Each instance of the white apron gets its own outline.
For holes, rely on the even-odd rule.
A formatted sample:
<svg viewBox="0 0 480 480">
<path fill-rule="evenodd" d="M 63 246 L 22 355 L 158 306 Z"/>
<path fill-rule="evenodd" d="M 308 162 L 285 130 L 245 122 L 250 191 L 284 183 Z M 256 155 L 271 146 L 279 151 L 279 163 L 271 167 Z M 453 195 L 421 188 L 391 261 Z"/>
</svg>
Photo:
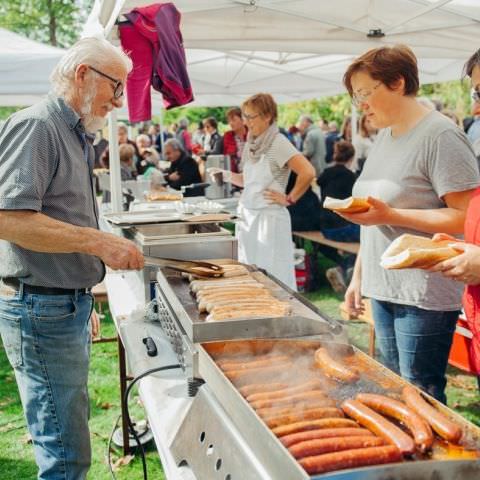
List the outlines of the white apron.
<svg viewBox="0 0 480 480">
<path fill-rule="evenodd" d="M 244 189 L 240 198 L 238 210 L 239 220 L 236 225 L 236 237 L 238 241 L 238 255 L 239 261 L 249 264 L 254 264 L 264 269 L 291 288 L 296 291 L 296 286 L 294 266 L 294 251 L 291 234 L 291 223 L 290 216 L 286 207 L 269 202 L 264 198 L 263 193 L 266 189 L 284 191 L 273 177 L 267 157 L 263 154 L 260 159 L 255 163 L 249 161 L 245 162 L 243 173 L 244 183 Z"/>
</svg>

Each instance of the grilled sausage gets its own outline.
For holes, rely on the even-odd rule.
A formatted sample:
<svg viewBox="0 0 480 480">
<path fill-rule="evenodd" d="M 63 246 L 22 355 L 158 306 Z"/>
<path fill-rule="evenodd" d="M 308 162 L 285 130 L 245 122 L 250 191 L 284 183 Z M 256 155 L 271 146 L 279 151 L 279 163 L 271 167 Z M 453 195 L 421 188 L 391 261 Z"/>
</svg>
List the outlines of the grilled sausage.
<svg viewBox="0 0 480 480">
<path fill-rule="evenodd" d="M 285 383 L 274 382 L 272 383 L 257 383 L 244 386 L 239 389 L 240 393 L 245 397 L 248 397 L 255 394 L 268 392 L 280 390 L 285 388 L 289 385 Z"/>
<path fill-rule="evenodd" d="M 272 431 L 278 438 L 297 433 L 320 429 L 345 428 L 358 428 L 360 427 L 358 423 L 350 419 L 342 418 L 326 418 L 322 419 L 296 422 L 273 428 Z"/>
<path fill-rule="evenodd" d="M 228 308 L 228 310 L 232 310 L 260 309 L 279 307 L 283 307 L 289 311 L 289 303 L 281 302 L 270 296 L 264 296 L 262 297 L 253 297 L 245 298 L 247 297 L 239 298 L 241 297 L 219 300 L 209 300 L 205 302 L 200 302 L 199 306 L 199 310 L 203 312 L 202 307 L 209 312 L 218 312 L 218 308 Z"/>
<path fill-rule="evenodd" d="M 314 357 L 316 366 L 321 369 L 324 374 L 335 380 L 352 383 L 359 380 L 359 376 L 357 371 L 351 368 L 345 366 L 339 362 L 333 359 L 325 348 L 320 348 L 315 351 Z"/>
<path fill-rule="evenodd" d="M 322 385 L 319 379 L 312 379 L 307 381 L 296 386 L 278 390 L 273 392 L 263 392 L 252 394 L 247 397 L 247 401 L 251 402 L 251 403 L 262 400 L 271 400 L 284 398 L 296 393 L 300 392 L 309 391 L 315 389 L 321 388 Z"/>
<path fill-rule="evenodd" d="M 267 373 L 271 374 L 284 372 L 286 367 L 290 365 L 289 360 L 285 361 L 254 368 L 239 370 L 230 370 L 225 372 L 225 375 L 232 381 L 237 381 L 241 379 L 250 378 L 256 378 L 257 375 L 261 375 Z"/>
<path fill-rule="evenodd" d="M 394 445 L 404 454 L 412 455 L 415 450 L 415 444 L 413 439 L 392 423 L 365 405 L 356 400 L 350 399 L 343 402 L 341 407 L 347 415 L 354 419 L 363 426 L 385 439 L 389 443 Z"/>
<path fill-rule="evenodd" d="M 352 437 L 337 437 L 317 439 L 305 441 L 292 446 L 289 449 L 290 453 L 297 459 L 338 451 L 380 446 L 385 445 L 384 439 L 373 436 L 354 436 Z"/>
<path fill-rule="evenodd" d="M 258 283 L 256 284 L 242 284 L 230 286 L 215 286 L 201 287 L 196 293 L 197 301 L 208 297 L 217 295 L 221 294 L 250 293 L 250 294 L 268 291 L 263 284 Z"/>
<path fill-rule="evenodd" d="M 270 407 L 279 406 L 291 405 L 296 403 L 303 402 L 310 400 L 315 400 L 319 401 L 324 400 L 328 398 L 323 391 L 315 390 L 307 391 L 301 392 L 282 398 L 278 398 L 271 400 L 258 400 L 254 402 L 251 402 L 251 406 L 255 409 L 261 409 Z M 335 403 L 332 399 L 327 399 L 333 402 L 333 407 Z"/>
<path fill-rule="evenodd" d="M 265 420 L 268 427 L 272 429 L 280 426 L 289 424 L 294 423 L 305 420 L 312 420 L 326 418 L 341 418 L 344 416 L 342 411 L 338 408 L 327 407 L 321 408 L 307 409 L 301 412 L 297 413 L 293 413 L 289 415 L 281 415 Z"/>
<path fill-rule="evenodd" d="M 289 361 L 289 357 L 286 355 L 273 355 L 269 357 L 261 360 L 255 360 L 255 357 L 251 357 L 250 359 L 243 362 L 232 362 L 234 361 L 226 362 L 226 361 L 219 364 L 223 371 L 238 370 L 257 368 L 266 366 L 270 366 L 276 363 L 280 362 Z"/>
<path fill-rule="evenodd" d="M 416 444 L 423 453 L 431 448 L 434 440 L 432 431 L 430 427 L 424 419 L 402 402 L 381 395 L 361 393 L 356 396 L 356 399 L 376 411 L 380 413 L 394 418 L 405 424 L 412 434 Z"/>
<path fill-rule="evenodd" d="M 258 415 L 263 418 L 269 418 L 282 415 L 290 414 L 303 411 L 307 409 L 317 408 L 332 407 L 336 407 L 336 402 L 332 399 L 324 396 L 324 397 L 317 399 L 313 399 L 301 400 L 295 403 L 295 404 L 265 408 L 255 409 Z"/>
<path fill-rule="evenodd" d="M 449 419 L 424 399 L 416 389 L 410 386 L 406 386 L 403 390 L 402 394 L 406 404 L 423 418 L 432 428 L 436 433 L 446 440 L 453 443 L 458 443 L 462 436 L 462 431 L 461 427 Z"/>
<path fill-rule="evenodd" d="M 402 456 L 399 450 L 394 446 L 381 446 L 350 450 L 303 458 L 299 462 L 308 474 L 318 474 L 342 469 L 390 463 L 402 461 Z"/>
<path fill-rule="evenodd" d="M 289 447 L 302 442 L 316 439 L 336 437 L 373 436 L 373 433 L 364 428 L 326 428 L 324 429 L 319 429 L 295 433 L 281 437 L 280 440 L 285 447 Z"/>
</svg>

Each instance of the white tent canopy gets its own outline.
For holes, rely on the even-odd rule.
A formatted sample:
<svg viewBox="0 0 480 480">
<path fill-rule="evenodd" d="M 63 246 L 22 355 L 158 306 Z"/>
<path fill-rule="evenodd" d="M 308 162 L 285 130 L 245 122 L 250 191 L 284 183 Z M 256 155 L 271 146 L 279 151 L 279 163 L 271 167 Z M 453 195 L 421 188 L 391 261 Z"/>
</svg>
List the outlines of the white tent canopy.
<svg viewBox="0 0 480 480">
<path fill-rule="evenodd" d="M 480 0 L 337 0 L 333 2 L 325 0 L 174 0 L 175 5 L 182 14 L 181 28 L 188 59 L 188 68 L 197 104 L 220 105 L 239 104 L 246 96 L 259 91 L 272 92 L 278 103 L 333 94 L 344 91 L 341 81 L 344 71 L 353 57 L 379 45 L 405 43 L 413 49 L 419 60 L 420 79 L 422 83 L 460 78 L 462 65 L 475 49 L 480 20 Z M 83 35 L 101 35 L 114 41 L 118 40 L 114 22 L 123 14 L 138 6 L 150 4 L 151 0 L 96 0 Z M 115 207 L 121 204 L 112 174 L 112 196 Z M 153 100 L 158 103 L 158 96 L 155 92 Z M 117 162 L 112 162 L 113 171 Z"/>
<path fill-rule="evenodd" d="M 187 54 L 188 69 L 196 98 L 194 105 L 235 105 L 252 93 L 259 91 L 270 91 L 280 103 L 335 94 L 345 91 L 341 81 L 344 71 L 353 58 L 371 48 L 384 44 L 406 43 L 414 50 L 419 60 L 420 79 L 423 84 L 460 78 L 463 64 L 475 48 L 475 40 L 480 32 L 480 0 L 338 0 L 334 2 L 319 0 L 177 0 L 173 2 L 182 14 L 181 27 Z M 151 3 L 140 0 L 97 0 L 83 35 L 102 34 L 115 41 L 117 34 L 114 24 L 117 17 L 135 7 Z M 386 35 L 374 38 L 366 36 L 371 30 L 379 30 Z M 154 101 L 158 102 L 159 95 L 154 93 Z"/>
<path fill-rule="evenodd" d="M 63 54 L 63 50 L 37 42 L 31 40 L 10 31 L 0 28 L 0 105 L 5 106 L 30 105 L 36 102 L 50 90 L 49 75 Z"/>
</svg>

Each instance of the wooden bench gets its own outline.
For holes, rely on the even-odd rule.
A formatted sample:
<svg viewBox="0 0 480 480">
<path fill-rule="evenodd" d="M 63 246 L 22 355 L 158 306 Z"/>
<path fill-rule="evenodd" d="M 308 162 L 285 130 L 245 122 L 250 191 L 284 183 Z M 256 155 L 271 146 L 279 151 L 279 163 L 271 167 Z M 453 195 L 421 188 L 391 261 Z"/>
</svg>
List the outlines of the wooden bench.
<svg viewBox="0 0 480 480">
<path fill-rule="evenodd" d="M 357 317 L 352 316 L 348 313 L 344 302 L 340 304 L 340 314 L 344 320 L 355 320 L 367 323 L 369 326 L 369 355 L 373 358 L 375 358 L 375 337 L 374 322 L 371 308 L 371 304 L 369 299 L 363 299 L 365 307 L 365 312 Z"/>
<path fill-rule="evenodd" d="M 293 236 L 304 240 L 308 240 L 315 243 L 325 245 L 337 249 L 337 250 L 354 254 L 358 254 L 360 246 L 360 243 L 354 242 L 341 242 L 330 240 L 325 237 L 322 232 L 318 231 L 306 231 L 304 232 L 293 232 Z"/>
<path fill-rule="evenodd" d="M 319 246 L 322 245 L 338 250 L 340 252 L 345 252 L 351 254 L 357 254 L 361 244 L 354 242 L 340 242 L 327 239 L 321 231 L 310 231 L 298 232 L 294 231 L 293 236 L 297 244 L 302 247 L 305 240 L 308 240 L 312 242 L 313 250 L 313 260 L 311 263 L 311 277 L 306 288 L 307 291 L 312 290 L 312 284 L 315 285 L 319 279 L 319 276 L 317 264 L 317 260 L 319 252 Z"/>
</svg>

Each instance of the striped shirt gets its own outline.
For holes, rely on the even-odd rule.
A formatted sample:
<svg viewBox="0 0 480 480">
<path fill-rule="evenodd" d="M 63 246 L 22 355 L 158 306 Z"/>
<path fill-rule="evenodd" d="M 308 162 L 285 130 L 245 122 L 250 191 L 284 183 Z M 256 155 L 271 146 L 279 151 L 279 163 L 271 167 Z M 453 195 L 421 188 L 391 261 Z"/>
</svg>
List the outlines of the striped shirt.
<svg viewBox="0 0 480 480">
<path fill-rule="evenodd" d="M 285 193 L 288 181 L 290 173 L 287 163 L 293 156 L 300 154 L 300 153 L 283 134 L 278 133 L 275 137 L 270 147 L 265 155 L 270 167 L 273 176 Z"/>
<path fill-rule="evenodd" d="M 98 228 L 98 216 L 93 177 L 94 154 L 91 135 L 86 133 L 78 114 L 60 98 L 51 96 L 33 106 L 13 114 L 0 130 L 0 210 L 31 210 L 69 224 L 86 227 Z M 38 253 L 0 239 L 0 278 L 11 277 L 19 278 L 26 284 L 50 287 L 75 288 L 91 287 L 101 281 L 105 272 L 104 264 L 96 257 L 77 253 Z"/>
</svg>

